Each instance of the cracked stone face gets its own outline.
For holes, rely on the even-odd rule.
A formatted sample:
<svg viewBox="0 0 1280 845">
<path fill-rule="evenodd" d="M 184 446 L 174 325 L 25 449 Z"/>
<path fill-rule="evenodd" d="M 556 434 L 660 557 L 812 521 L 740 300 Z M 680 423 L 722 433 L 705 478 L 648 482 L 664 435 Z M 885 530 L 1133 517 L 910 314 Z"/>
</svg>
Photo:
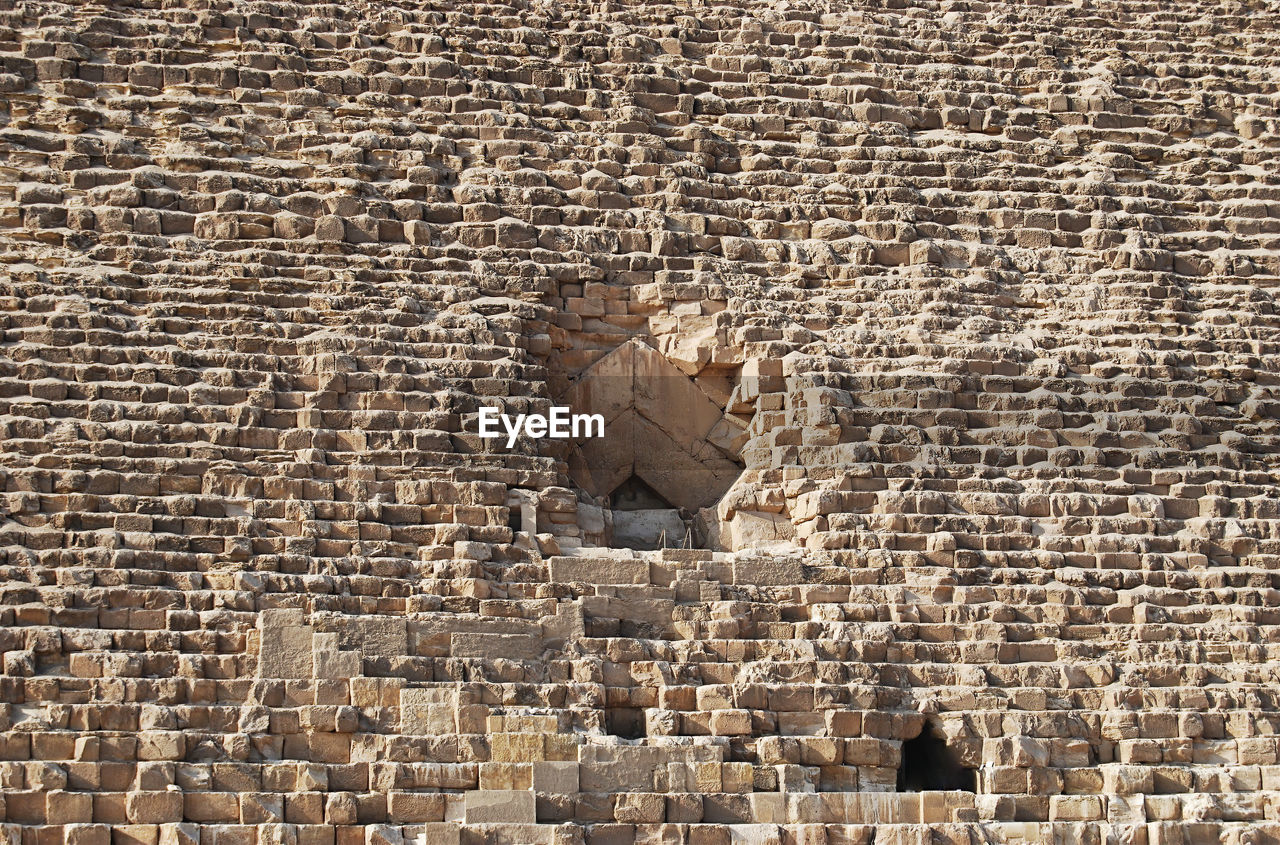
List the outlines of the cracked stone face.
<svg viewBox="0 0 1280 845">
<path fill-rule="evenodd" d="M 1280 617 L 1279 119 L 1275 4 L 1097 2 L 523 3 L 29 3 L 0 6 L 0 838 L 12 845 L 837 845 L 878 842 L 1264 842 L 1280 839 L 1280 732 L 1274 640 Z M 602 438 L 481 437 L 481 410 L 544 416 L 560 405 L 605 419 Z"/>
</svg>

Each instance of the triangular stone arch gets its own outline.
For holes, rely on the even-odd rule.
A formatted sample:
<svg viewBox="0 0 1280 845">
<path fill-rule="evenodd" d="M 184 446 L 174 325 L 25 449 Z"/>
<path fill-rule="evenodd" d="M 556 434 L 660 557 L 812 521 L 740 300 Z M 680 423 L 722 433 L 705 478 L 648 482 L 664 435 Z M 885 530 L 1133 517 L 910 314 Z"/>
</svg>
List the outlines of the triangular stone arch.
<svg viewBox="0 0 1280 845">
<path fill-rule="evenodd" d="M 607 496 L 635 474 L 672 505 L 694 512 L 717 502 L 742 471 L 733 447 L 741 440 L 742 426 L 724 414 L 723 410 L 688 376 L 656 350 L 635 338 L 613 350 L 582 373 L 562 398 L 574 413 L 599 413 L 605 417 L 605 437 L 581 441 L 569 458 L 570 475 L 576 484 L 594 496 Z"/>
</svg>

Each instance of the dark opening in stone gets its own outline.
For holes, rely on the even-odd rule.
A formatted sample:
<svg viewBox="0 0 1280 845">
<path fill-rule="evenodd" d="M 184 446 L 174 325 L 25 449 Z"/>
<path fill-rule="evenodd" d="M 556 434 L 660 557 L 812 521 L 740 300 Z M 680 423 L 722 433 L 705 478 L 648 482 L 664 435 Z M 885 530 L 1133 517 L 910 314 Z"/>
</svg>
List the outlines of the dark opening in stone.
<svg viewBox="0 0 1280 845">
<path fill-rule="evenodd" d="M 610 494 L 614 547 L 647 550 L 683 547 L 690 544 L 690 529 L 682 513 L 638 476 L 632 475 Z"/>
<path fill-rule="evenodd" d="M 646 736 L 644 712 L 641 708 L 612 707 L 605 710 L 606 728 L 609 734 L 625 739 L 639 739 Z"/>
<path fill-rule="evenodd" d="M 697 382 L 641 338 L 632 338 L 579 372 L 558 400 L 576 412 L 599 414 L 604 420 L 604 436 L 585 438 L 572 444 L 566 461 L 573 483 L 593 498 L 609 497 L 613 520 L 609 546 L 642 550 L 706 547 L 710 539 L 703 510 L 715 520 L 714 507 L 743 472 L 739 452 L 748 435 L 740 417 L 725 412 L 726 395 L 719 402 Z"/>
<path fill-rule="evenodd" d="M 937 733 L 931 723 L 926 722 L 920 735 L 905 742 L 902 747 L 902 757 L 897 779 L 897 789 L 901 792 L 962 790 L 976 792 L 976 779 L 974 770 L 961 765 L 955 753 Z"/>
<path fill-rule="evenodd" d="M 626 510 L 675 509 L 673 505 L 665 499 L 637 475 L 632 475 L 614 490 L 610 496 L 613 511 Z"/>
</svg>

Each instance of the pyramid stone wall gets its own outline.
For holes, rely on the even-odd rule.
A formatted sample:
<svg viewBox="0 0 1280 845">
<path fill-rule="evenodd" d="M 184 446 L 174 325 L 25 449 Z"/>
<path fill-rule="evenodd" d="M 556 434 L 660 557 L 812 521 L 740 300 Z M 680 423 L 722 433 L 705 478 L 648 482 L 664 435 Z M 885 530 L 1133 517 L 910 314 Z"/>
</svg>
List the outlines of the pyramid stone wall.
<svg viewBox="0 0 1280 845">
<path fill-rule="evenodd" d="M 7 845 L 828 845 L 931 842 L 1255 843 L 1280 840 L 1280 321 L 1280 7 L 1272 0 L 711 2 L 303 3 L 216 0 L 0 1 L 0 836 Z M 650 347 L 723 415 L 709 430 L 678 407 L 652 426 L 685 454 L 742 472 L 699 519 L 703 547 L 646 552 L 612 547 L 610 501 L 575 482 L 579 444 L 523 437 L 511 448 L 478 436 L 479 408 L 540 414 L 587 389 L 593 366 L 629 343 Z"/>
</svg>

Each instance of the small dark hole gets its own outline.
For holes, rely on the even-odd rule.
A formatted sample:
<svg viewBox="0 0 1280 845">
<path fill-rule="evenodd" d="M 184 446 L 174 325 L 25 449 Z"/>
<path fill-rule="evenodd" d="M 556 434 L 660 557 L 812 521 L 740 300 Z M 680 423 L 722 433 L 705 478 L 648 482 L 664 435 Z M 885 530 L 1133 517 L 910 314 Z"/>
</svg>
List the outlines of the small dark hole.
<svg viewBox="0 0 1280 845">
<path fill-rule="evenodd" d="M 676 506 L 671 504 L 640 477 L 633 474 L 610 494 L 613 510 L 637 510 L 672 509 Z"/>
<path fill-rule="evenodd" d="M 976 791 L 976 779 L 974 770 L 961 766 L 955 754 L 937 734 L 931 723 L 926 722 L 920 736 L 905 742 L 902 747 L 902 759 L 897 778 L 898 791 L 905 792 L 928 791 Z"/>
<path fill-rule="evenodd" d="M 606 728 L 610 734 L 626 739 L 638 739 L 646 736 L 644 713 L 642 709 L 615 707 L 607 709 L 605 714 Z"/>
</svg>

